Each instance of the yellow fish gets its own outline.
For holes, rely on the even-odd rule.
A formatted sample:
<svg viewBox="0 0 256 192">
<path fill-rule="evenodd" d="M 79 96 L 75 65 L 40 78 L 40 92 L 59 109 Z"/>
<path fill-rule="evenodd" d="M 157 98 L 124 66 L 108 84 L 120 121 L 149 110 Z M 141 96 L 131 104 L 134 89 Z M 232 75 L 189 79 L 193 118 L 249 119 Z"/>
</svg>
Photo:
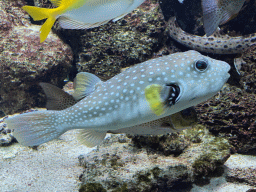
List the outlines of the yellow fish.
<svg viewBox="0 0 256 192">
<path fill-rule="evenodd" d="M 144 0 L 51 0 L 52 4 L 58 7 L 51 9 L 46 8 L 42 8 L 31 6 L 23 6 L 22 9 L 29 13 L 35 21 L 47 19 L 40 29 L 40 42 L 43 42 L 47 37 L 51 29 L 57 18 L 59 22 L 61 27 L 67 29 L 83 29 L 96 27 L 106 23 L 111 20 L 116 21 L 132 11 L 144 2 Z"/>
</svg>

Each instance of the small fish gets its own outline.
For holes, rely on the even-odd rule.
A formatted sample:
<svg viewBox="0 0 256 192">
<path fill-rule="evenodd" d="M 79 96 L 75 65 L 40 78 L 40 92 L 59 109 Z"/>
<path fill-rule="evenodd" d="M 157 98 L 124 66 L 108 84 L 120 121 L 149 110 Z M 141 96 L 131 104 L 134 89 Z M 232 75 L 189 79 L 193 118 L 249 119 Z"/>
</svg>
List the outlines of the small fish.
<svg viewBox="0 0 256 192">
<path fill-rule="evenodd" d="M 203 15 L 203 19 L 205 32 L 207 36 L 208 36 L 212 35 L 219 25 L 221 25 L 227 22 L 236 16 L 241 9 L 245 1 L 246 0 L 202 0 L 201 5 L 202 3 Z"/>
<path fill-rule="evenodd" d="M 57 8 L 50 9 L 46 8 L 42 8 L 31 6 L 23 6 L 22 9 L 29 13 L 32 18 L 36 21 L 40 20 L 47 19 L 40 29 L 40 42 L 43 42 L 47 37 L 51 29 L 57 18 L 59 22 L 61 27 L 65 29 L 82 29 L 93 28 L 101 25 L 113 20 L 114 22 L 118 20 L 126 15 L 132 11 L 144 2 L 144 0 L 51 0 L 53 5 L 57 6 Z"/>
<path fill-rule="evenodd" d="M 241 53 L 245 51 L 251 46 L 256 44 L 256 33 L 244 36 L 233 37 L 226 35 L 222 35 L 216 31 L 213 36 L 208 37 L 206 36 L 199 36 L 190 34 L 182 30 L 178 25 L 176 21 L 176 17 L 171 17 L 169 21 L 168 22 L 168 29 L 170 37 L 172 38 L 178 42 L 192 49 L 199 51 L 208 53 L 223 54 L 234 54 Z"/>
<path fill-rule="evenodd" d="M 21 114 L 5 120 L 9 129 L 14 130 L 14 136 L 22 145 L 29 146 L 39 145 L 59 137 L 63 133 L 72 129 L 81 129 L 80 134 L 80 138 L 84 144 L 90 147 L 98 145 L 104 140 L 106 133 L 150 122 L 173 114 L 202 102 L 214 96 L 222 87 L 229 77 L 230 66 L 225 62 L 213 59 L 192 50 L 186 52 L 173 54 L 154 59 L 149 60 L 128 69 L 103 83 L 97 76 L 85 72 L 77 74 L 77 79 L 84 78 L 83 85 L 78 84 L 82 81 L 76 81 L 75 86 L 75 92 L 73 96 L 77 103 L 63 110 L 50 110 Z M 86 89 L 78 89 L 76 88 L 86 86 Z M 155 106 L 154 103 L 161 103 Z"/>
</svg>

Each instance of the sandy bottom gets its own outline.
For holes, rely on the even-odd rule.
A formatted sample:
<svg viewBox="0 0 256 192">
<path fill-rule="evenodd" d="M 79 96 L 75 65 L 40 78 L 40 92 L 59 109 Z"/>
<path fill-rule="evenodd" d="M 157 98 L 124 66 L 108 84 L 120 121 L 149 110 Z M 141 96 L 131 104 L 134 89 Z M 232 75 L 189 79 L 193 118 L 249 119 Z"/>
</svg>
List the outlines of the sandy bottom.
<svg viewBox="0 0 256 192">
<path fill-rule="evenodd" d="M 225 177 L 219 177 L 215 178 L 212 178 L 209 185 L 201 186 L 203 187 L 197 186 L 193 184 L 193 189 L 189 192 L 245 192 L 250 189 L 255 189 L 256 191 L 256 188 L 248 185 L 237 183 L 231 183 L 226 181 Z"/>
<path fill-rule="evenodd" d="M 8 191 L 30 191 L 28 192 L 35 191 L 40 192 L 49 191 L 77 191 L 79 187 L 79 177 L 83 170 L 83 168 L 78 165 L 78 156 L 88 153 L 95 148 L 88 148 L 78 143 L 76 139 L 77 130 L 73 130 L 62 135 L 60 140 L 55 140 L 39 146 L 37 151 L 27 147 L 22 146 L 18 143 L 8 147 L 1 147 L 0 150 L 0 190 L 1 192 Z"/>
</svg>

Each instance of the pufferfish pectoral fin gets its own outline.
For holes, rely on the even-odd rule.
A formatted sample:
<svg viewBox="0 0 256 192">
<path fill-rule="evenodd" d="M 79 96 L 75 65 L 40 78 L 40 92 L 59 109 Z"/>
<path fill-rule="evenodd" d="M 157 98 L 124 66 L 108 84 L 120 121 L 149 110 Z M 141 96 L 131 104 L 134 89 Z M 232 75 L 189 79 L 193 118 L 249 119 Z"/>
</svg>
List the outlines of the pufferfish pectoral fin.
<svg viewBox="0 0 256 192">
<path fill-rule="evenodd" d="M 173 127 L 176 131 L 180 131 L 182 130 L 191 128 L 196 125 L 198 120 L 197 115 L 197 113 L 194 107 L 190 107 L 181 111 L 171 115 L 170 117 L 170 121 L 172 122 Z"/>
<path fill-rule="evenodd" d="M 101 143 L 104 139 L 106 135 L 106 132 L 100 132 L 93 130 L 80 130 L 79 133 L 78 137 L 77 137 L 79 142 L 82 144 L 86 145 L 88 147 L 93 147 L 98 145 L 101 144 Z"/>
<path fill-rule="evenodd" d="M 151 84 L 153 85 L 148 85 L 145 89 L 145 97 L 152 111 L 158 116 L 164 113 L 164 103 L 162 99 L 161 98 L 161 93 L 162 89 L 163 89 L 161 85 L 157 84 Z"/>
<path fill-rule="evenodd" d="M 96 85 L 100 83 L 101 82 L 100 77 L 99 79 L 96 75 L 86 72 L 81 72 L 79 73 L 78 73 L 74 81 L 74 91 L 73 96 L 77 101 L 89 95 L 96 89 Z"/>
</svg>

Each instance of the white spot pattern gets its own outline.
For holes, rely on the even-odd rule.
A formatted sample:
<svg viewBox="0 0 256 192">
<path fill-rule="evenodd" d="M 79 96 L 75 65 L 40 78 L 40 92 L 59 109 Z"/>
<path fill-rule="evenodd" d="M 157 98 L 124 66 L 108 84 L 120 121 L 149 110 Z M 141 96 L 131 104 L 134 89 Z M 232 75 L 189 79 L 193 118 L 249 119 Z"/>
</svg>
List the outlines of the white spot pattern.
<svg viewBox="0 0 256 192">
<path fill-rule="evenodd" d="M 59 123 L 67 125 L 74 128 L 78 125 L 79 120 L 79 127 L 92 127 L 99 128 L 100 130 L 112 128 L 115 129 L 114 125 L 118 125 L 118 128 L 128 126 L 130 122 L 135 122 L 139 123 L 142 118 L 144 123 L 145 120 L 150 121 L 152 117 L 152 112 L 147 104 L 144 91 L 147 86 L 154 84 L 164 86 L 168 83 L 175 83 L 182 88 L 182 94 L 176 106 L 176 109 L 182 107 L 183 99 L 196 98 L 196 103 L 200 102 L 200 96 L 206 98 L 209 91 L 217 92 L 221 87 L 227 78 L 226 76 L 228 69 L 227 63 L 215 60 L 211 60 L 195 51 L 189 51 L 184 53 L 179 53 L 154 59 L 148 61 L 126 70 L 109 81 L 105 82 L 102 82 L 92 94 L 86 97 L 73 106 L 64 110 L 57 123 L 53 122 L 51 126 L 58 127 Z M 210 65 L 205 72 L 200 72 L 195 69 L 194 64 L 198 59 L 204 59 Z M 172 109 L 166 109 L 167 115 L 171 112 Z M 49 119 L 47 120 L 52 122 L 55 118 Z"/>
</svg>

